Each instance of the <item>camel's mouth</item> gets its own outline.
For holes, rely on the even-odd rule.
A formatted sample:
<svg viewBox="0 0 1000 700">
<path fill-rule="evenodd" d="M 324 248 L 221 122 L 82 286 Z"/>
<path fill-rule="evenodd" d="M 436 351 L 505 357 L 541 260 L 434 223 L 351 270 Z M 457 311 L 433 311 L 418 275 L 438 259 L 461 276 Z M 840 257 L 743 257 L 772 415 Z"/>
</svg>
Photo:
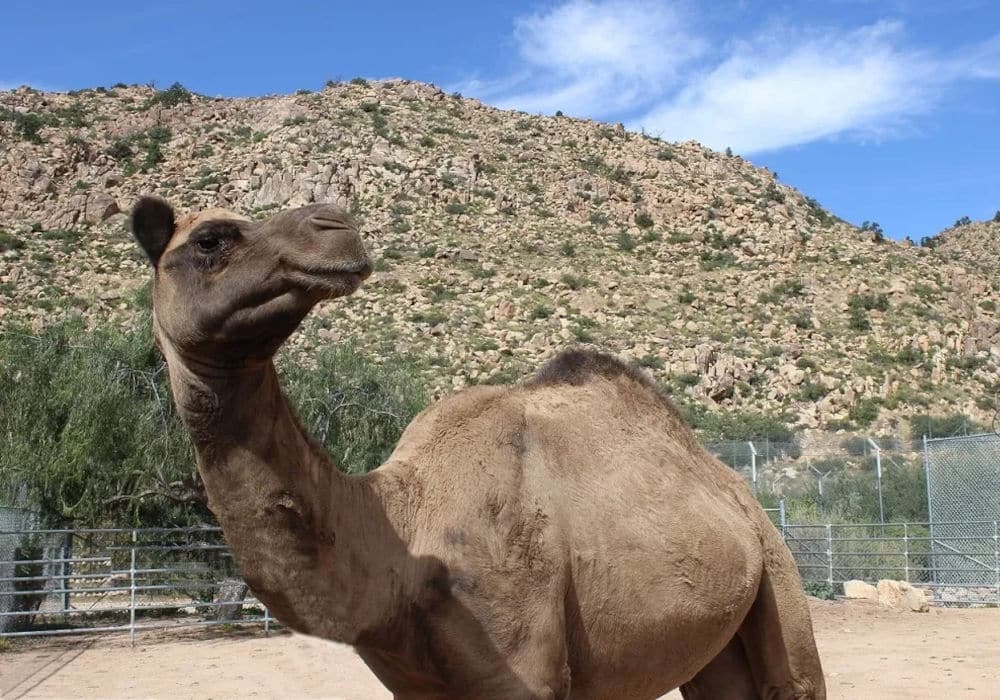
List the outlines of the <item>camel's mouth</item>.
<svg viewBox="0 0 1000 700">
<path fill-rule="evenodd" d="M 353 293 L 361 286 L 362 282 L 372 274 L 372 265 L 366 260 L 358 262 L 338 265 L 316 269 L 304 270 L 299 273 L 302 283 L 308 288 L 319 292 L 323 298 L 333 298 Z"/>
</svg>

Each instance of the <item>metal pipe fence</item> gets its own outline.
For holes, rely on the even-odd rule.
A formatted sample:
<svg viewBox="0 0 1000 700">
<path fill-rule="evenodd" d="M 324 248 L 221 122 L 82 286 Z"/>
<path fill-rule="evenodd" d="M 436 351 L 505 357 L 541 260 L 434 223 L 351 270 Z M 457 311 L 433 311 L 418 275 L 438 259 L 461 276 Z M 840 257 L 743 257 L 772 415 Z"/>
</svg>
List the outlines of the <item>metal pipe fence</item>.
<svg viewBox="0 0 1000 700">
<path fill-rule="evenodd" d="M 127 632 L 134 644 L 137 633 L 185 626 L 258 625 L 267 633 L 276 625 L 265 605 L 254 599 L 241 579 L 219 528 L 145 528 L 68 530 L 29 529 L 0 531 L 0 637 L 12 637 Z M 1000 523 L 994 521 L 936 522 L 932 533 L 931 523 L 841 524 L 802 525 L 788 523 L 782 505 L 767 512 L 792 552 L 805 584 L 826 584 L 836 592 L 845 581 L 857 579 L 873 582 L 884 578 L 902 580 L 924 589 L 934 605 L 1000 605 Z M 966 534 L 945 536 L 937 534 L 946 524 Z"/>
<path fill-rule="evenodd" d="M 267 634 L 276 624 L 265 605 L 254 599 L 239 576 L 220 528 L 24 529 L 0 531 L 0 637 L 37 636 L 119 632 L 129 634 L 134 645 L 136 634 L 147 630 L 193 626 L 228 625 L 260 625 Z"/>
<path fill-rule="evenodd" d="M 925 590 L 932 604 L 947 606 L 1000 606 L 1000 529 L 996 520 L 920 523 L 785 525 L 784 538 L 798 565 L 803 581 L 807 584 L 826 584 L 835 590 L 848 580 L 876 581 L 882 578 L 905 581 Z M 964 534 L 945 536 L 938 534 L 939 526 L 946 526 Z"/>
</svg>

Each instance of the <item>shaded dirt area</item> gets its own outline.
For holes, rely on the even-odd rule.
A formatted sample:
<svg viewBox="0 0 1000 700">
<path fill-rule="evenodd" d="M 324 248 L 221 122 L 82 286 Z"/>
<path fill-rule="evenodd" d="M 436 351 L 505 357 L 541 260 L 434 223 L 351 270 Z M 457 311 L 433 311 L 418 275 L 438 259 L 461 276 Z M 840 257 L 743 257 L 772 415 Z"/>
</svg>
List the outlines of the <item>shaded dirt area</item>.
<svg viewBox="0 0 1000 700">
<path fill-rule="evenodd" d="M 379 700 L 391 698 L 350 649 L 301 636 L 281 634 L 267 638 L 256 632 L 176 632 L 142 634 L 134 651 L 124 635 L 83 640 L 16 643 L 13 650 L 0 654 L 0 695 L 4 698 L 216 698 L 336 698 L 344 700 Z M 865 603 L 812 601 L 815 626 L 831 698 L 909 699 L 914 698 L 1000 698 L 1000 609 L 933 609 L 927 614 L 887 612 Z"/>
</svg>

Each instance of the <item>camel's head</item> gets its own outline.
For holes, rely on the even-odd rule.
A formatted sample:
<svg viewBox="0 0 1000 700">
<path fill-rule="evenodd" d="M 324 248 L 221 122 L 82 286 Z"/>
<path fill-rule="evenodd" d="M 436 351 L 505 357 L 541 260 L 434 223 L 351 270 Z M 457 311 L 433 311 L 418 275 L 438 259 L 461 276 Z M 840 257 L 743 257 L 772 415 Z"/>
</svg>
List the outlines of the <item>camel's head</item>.
<svg viewBox="0 0 1000 700">
<path fill-rule="evenodd" d="M 172 348 L 187 357 L 214 364 L 232 364 L 269 358 L 320 300 L 351 294 L 370 273 L 371 267 L 358 231 L 344 211 L 332 205 L 312 205 L 282 212 L 262 221 L 251 221 L 225 210 L 212 209 L 176 219 L 172 208 L 162 200 L 145 196 L 133 208 L 131 223 L 134 235 L 153 265 L 154 332 L 161 349 Z"/>
</svg>

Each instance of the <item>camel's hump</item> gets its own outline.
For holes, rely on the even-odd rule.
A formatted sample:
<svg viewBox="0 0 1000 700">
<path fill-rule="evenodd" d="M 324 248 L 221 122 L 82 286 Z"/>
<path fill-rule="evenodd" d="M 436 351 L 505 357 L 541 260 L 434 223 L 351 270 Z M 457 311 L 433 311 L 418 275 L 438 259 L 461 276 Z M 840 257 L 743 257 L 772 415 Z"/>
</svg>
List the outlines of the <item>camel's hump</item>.
<svg viewBox="0 0 1000 700">
<path fill-rule="evenodd" d="M 561 352 L 541 366 L 525 383 L 526 387 L 548 386 L 562 384 L 581 385 L 596 376 L 611 379 L 626 377 L 663 398 L 660 391 L 648 374 L 637 365 L 627 363 L 610 354 L 586 349 L 570 349 Z"/>
</svg>

